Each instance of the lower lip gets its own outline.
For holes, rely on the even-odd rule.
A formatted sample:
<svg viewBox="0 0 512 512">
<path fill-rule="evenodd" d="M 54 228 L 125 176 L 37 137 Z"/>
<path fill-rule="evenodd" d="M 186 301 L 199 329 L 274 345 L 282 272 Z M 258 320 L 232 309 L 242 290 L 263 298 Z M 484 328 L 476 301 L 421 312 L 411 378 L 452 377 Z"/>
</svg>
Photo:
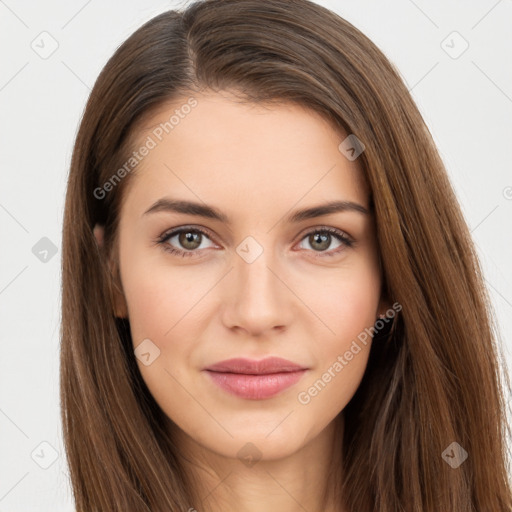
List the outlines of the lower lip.
<svg viewBox="0 0 512 512">
<path fill-rule="evenodd" d="M 256 400 L 266 399 L 276 395 L 298 382 L 307 370 L 300 370 L 298 371 L 277 373 L 261 375 L 238 374 L 234 373 L 226 373 L 207 371 L 214 383 L 226 391 L 242 398 Z"/>
</svg>

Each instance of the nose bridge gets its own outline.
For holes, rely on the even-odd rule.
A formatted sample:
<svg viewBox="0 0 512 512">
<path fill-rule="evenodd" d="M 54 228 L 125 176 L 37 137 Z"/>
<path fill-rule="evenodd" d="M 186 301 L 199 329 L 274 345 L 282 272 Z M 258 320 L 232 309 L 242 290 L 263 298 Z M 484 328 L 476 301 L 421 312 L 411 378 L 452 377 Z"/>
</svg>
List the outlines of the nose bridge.
<svg viewBox="0 0 512 512">
<path fill-rule="evenodd" d="M 231 276 L 235 280 L 233 301 L 232 305 L 234 316 L 231 323 L 252 331 L 262 331 L 282 324 L 286 322 L 285 316 L 287 295 L 286 288 L 281 281 L 275 274 L 279 272 L 276 268 L 278 259 L 274 257 L 274 252 L 270 246 L 265 247 L 253 237 L 246 237 L 236 249 L 236 256 L 233 270 Z"/>
</svg>

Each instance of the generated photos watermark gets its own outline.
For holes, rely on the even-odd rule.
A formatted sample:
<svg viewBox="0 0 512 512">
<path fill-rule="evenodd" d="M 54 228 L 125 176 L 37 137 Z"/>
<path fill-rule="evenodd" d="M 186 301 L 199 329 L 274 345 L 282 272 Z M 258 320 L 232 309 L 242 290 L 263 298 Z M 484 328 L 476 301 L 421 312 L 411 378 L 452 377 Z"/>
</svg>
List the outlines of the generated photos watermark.
<svg viewBox="0 0 512 512">
<path fill-rule="evenodd" d="M 144 142 L 126 161 L 101 187 L 96 187 L 93 192 L 95 198 L 101 200 L 105 198 L 108 192 L 112 191 L 122 179 L 135 169 L 144 158 L 163 140 L 164 136 L 169 134 L 198 104 L 196 98 L 190 97 L 179 109 L 175 109 L 174 114 L 166 121 L 159 124 L 147 137 Z"/>
<path fill-rule="evenodd" d="M 318 395 L 337 374 L 339 374 L 362 349 L 360 343 L 364 346 L 366 346 L 375 333 L 381 331 L 385 326 L 389 322 L 393 319 L 398 312 L 402 310 L 402 305 L 396 302 L 388 309 L 383 317 L 378 319 L 372 327 L 364 329 L 352 342 L 349 349 L 345 351 L 343 355 L 339 355 L 336 359 L 315 383 L 306 390 L 299 392 L 297 398 L 300 404 L 305 405 L 309 404 L 314 397 Z"/>
</svg>

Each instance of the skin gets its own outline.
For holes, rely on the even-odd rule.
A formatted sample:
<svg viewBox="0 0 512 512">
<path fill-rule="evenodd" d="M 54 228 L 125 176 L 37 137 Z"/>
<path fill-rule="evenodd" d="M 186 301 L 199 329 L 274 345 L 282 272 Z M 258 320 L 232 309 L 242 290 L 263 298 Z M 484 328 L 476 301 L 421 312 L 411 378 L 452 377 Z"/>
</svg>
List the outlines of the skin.
<svg viewBox="0 0 512 512">
<path fill-rule="evenodd" d="M 195 489 L 203 510 L 259 512 L 310 510 L 340 511 L 331 499 L 329 462 L 342 469 L 339 448 L 336 426 L 343 428 L 343 409 L 357 390 L 366 367 L 371 341 L 339 372 L 307 404 L 299 403 L 298 394 L 311 387 L 349 348 L 360 333 L 374 325 L 376 319 L 389 305 L 381 298 L 381 278 L 373 217 L 353 211 L 339 212 L 291 224 L 283 219 L 294 210 L 342 199 L 369 207 L 369 194 L 356 159 L 350 162 L 337 148 L 346 135 L 336 130 L 317 113 L 292 104 L 267 107 L 243 104 L 226 91 L 194 94 L 199 104 L 141 161 L 123 198 L 119 229 L 119 261 L 123 295 L 117 298 L 115 315 L 129 317 L 134 348 L 148 338 L 161 352 L 148 366 L 136 359 L 146 385 L 170 421 L 169 426 L 187 458 L 187 467 L 197 480 Z M 277 355 L 310 368 L 299 382 L 273 398 L 251 401 L 231 395 L 213 384 L 202 369 L 209 364 L 233 357 L 261 358 Z M 150 206 L 163 196 L 206 203 L 227 214 L 232 224 L 194 215 L 164 211 L 143 215 Z M 197 234 L 196 245 L 175 234 L 165 243 L 183 251 L 196 251 L 190 258 L 171 254 L 153 241 L 170 230 L 181 226 L 203 227 L 210 235 Z M 140 146 L 158 123 L 166 121 L 187 98 L 163 106 L 145 125 L 139 137 Z M 308 236 L 326 227 L 339 229 L 355 242 L 351 248 L 332 236 L 323 244 Z M 240 243 L 250 235 L 264 251 L 250 264 L 237 253 Z M 254 465 L 245 464 L 238 454 L 243 446 L 255 457 L 262 456 Z M 97 225 L 94 232 L 101 245 L 102 227 Z"/>
</svg>

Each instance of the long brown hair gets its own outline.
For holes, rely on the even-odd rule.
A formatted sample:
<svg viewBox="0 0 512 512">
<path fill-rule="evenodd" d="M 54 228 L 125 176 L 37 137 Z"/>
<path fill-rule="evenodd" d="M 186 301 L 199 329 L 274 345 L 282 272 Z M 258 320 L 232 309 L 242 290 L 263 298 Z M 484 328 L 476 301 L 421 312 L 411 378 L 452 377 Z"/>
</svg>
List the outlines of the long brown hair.
<svg viewBox="0 0 512 512">
<path fill-rule="evenodd" d="M 64 440 L 77 512 L 124 510 L 129 512 L 202 510 L 181 461 L 179 450 L 163 427 L 165 418 L 145 386 L 135 362 L 128 321 L 115 318 L 112 293 L 121 288 L 117 266 L 116 238 L 121 200 L 133 174 L 128 171 L 106 191 L 104 186 L 132 155 L 141 120 L 168 101 L 204 90 L 235 90 L 247 102 L 294 102 L 316 111 L 347 134 L 355 134 L 366 146 L 358 161 L 370 187 L 386 295 L 403 306 L 387 336 L 372 345 L 369 362 L 359 389 L 344 410 L 345 426 L 341 445 L 344 477 L 337 489 L 339 502 L 353 512 L 511 511 L 512 499 L 507 470 L 507 420 L 504 393 L 510 386 L 507 372 L 499 365 L 499 335 L 473 242 L 432 137 L 397 70 L 367 37 L 337 14 L 307 0 L 207 0 L 193 3 L 183 10 L 163 12 L 143 25 L 118 48 L 101 72 L 90 95 L 76 139 L 67 188 L 62 247 L 61 403 Z M 105 226 L 104 247 L 98 247 L 92 233 L 96 223 Z M 446 462 L 461 446 L 468 458 L 457 467 Z"/>
</svg>

